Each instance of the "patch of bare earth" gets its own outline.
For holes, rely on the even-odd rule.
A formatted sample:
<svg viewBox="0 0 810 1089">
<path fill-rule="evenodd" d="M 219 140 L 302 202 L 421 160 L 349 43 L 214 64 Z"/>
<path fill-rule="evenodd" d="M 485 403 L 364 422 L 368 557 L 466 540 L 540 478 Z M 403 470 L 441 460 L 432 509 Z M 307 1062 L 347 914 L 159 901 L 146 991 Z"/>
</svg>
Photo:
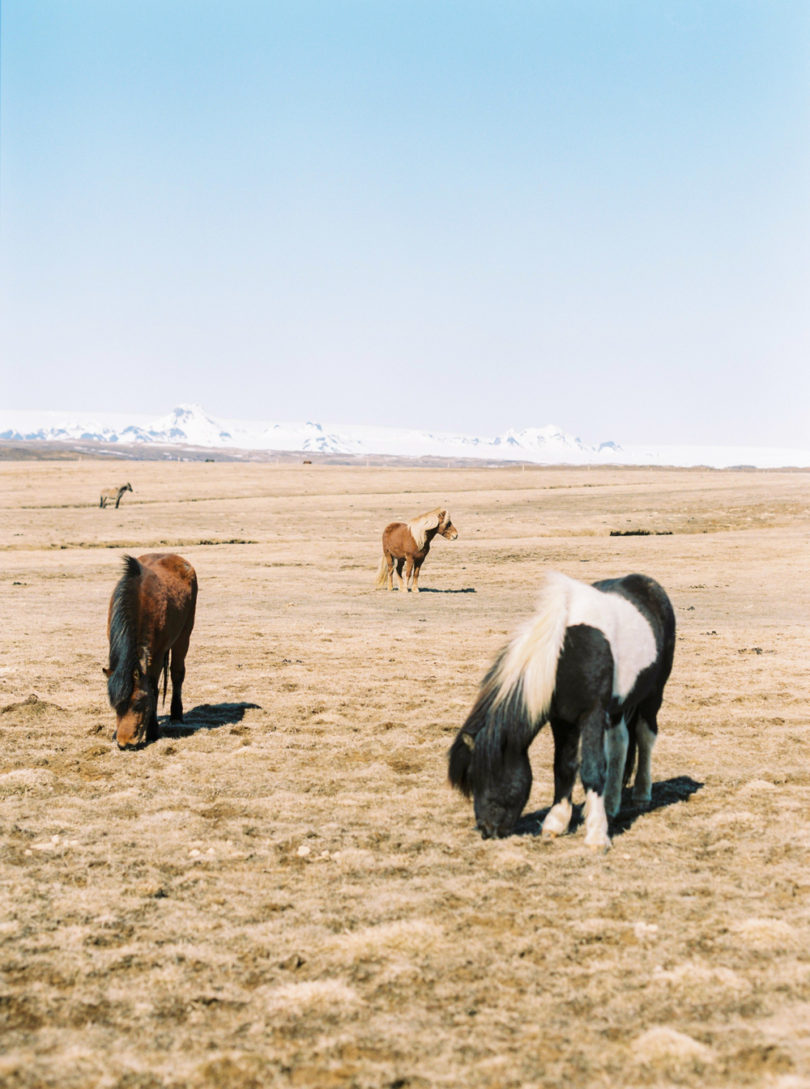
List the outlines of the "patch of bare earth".
<svg viewBox="0 0 810 1089">
<path fill-rule="evenodd" d="M 810 1084 L 810 743 L 808 739 L 808 474 L 800 473 L 623 470 L 415 469 L 219 463 L 95 462 L 1 462 L 0 585 L 4 622 L 0 685 L 0 1084 L 11 1087 L 145 1089 L 306 1087 L 755 1086 L 792 1089 Z M 638 569 L 657 577 L 670 592 L 680 624 L 676 660 L 663 705 L 650 811 L 623 810 L 608 855 L 591 854 L 580 831 L 547 844 L 535 834 L 551 796 L 551 744 L 546 730 L 532 746 L 535 785 L 520 833 L 493 843 L 475 835 L 470 804 L 447 789 L 445 754 L 494 652 L 531 608 L 539 578 L 548 566 L 589 581 Z M 185 686 L 187 720 L 138 753 L 116 751 L 104 682 L 106 609 L 124 551 L 180 550 L 198 569 L 200 597 Z M 436 541 L 424 566 L 419 596 L 372 590 L 383 525 L 446 502 L 460 533 L 457 542 Z M 98 492 L 120 480 L 134 485 L 118 509 L 98 509 Z"/>
</svg>

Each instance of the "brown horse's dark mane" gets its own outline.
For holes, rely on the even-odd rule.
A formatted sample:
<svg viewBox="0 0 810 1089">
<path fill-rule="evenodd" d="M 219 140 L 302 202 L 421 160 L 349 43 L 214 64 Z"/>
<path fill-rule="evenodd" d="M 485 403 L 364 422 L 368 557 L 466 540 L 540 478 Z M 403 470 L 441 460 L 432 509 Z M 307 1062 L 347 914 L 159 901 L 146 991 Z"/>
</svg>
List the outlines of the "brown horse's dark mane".
<svg viewBox="0 0 810 1089">
<path fill-rule="evenodd" d="M 114 589 L 110 613 L 109 630 L 110 655 L 109 660 L 108 692 L 110 703 L 115 709 L 128 703 L 133 693 L 133 675 L 138 667 L 138 648 L 137 641 L 138 619 L 138 583 L 143 572 L 140 562 L 127 554 L 124 558 L 124 570 L 121 578 Z"/>
</svg>

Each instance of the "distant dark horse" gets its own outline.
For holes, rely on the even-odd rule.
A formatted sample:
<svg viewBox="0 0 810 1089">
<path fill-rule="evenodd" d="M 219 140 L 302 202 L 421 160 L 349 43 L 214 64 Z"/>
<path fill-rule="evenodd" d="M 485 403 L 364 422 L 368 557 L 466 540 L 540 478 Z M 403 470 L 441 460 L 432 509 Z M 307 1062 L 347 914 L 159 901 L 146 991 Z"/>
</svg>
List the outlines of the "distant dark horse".
<svg viewBox="0 0 810 1089">
<path fill-rule="evenodd" d="M 382 538 L 383 557 L 378 570 L 375 588 L 381 588 L 388 584 L 388 589 L 393 591 L 393 573 L 396 562 L 399 590 L 406 591 L 412 575 L 412 590 L 418 592 L 418 580 L 421 566 L 429 551 L 432 539 L 437 533 L 448 540 L 455 540 L 458 534 L 446 509 L 437 508 L 406 523 L 397 522 L 391 523 L 385 528 Z M 402 575 L 403 565 L 406 565 L 404 581 Z"/>
<path fill-rule="evenodd" d="M 163 696 L 165 701 L 170 650 L 172 689 L 170 716 L 172 721 L 183 720 L 182 687 L 185 671 L 185 659 L 194 623 L 197 593 L 197 579 L 193 567 L 177 554 L 157 553 L 124 558 L 124 572 L 113 592 L 108 611 L 109 667 L 103 670 L 108 680 L 109 700 L 117 715 L 116 740 L 120 748 L 134 747 L 158 738 L 157 707 L 160 673 L 164 674 Z"/>
<path fill-rule="evenodd" d="M 133 492 L 132 485 L 128 482 L 121 486 L 106 489 L 100 494 L 99 507 L 104 508 L 110 503 L 113 503 L 117 509 L 123 495 L 126 491 Z"/>
<path fill-rule="evenodd" d="M 546 578 L 536 613 L 497 657 L 483 681 L 476 702 L 449 751 L 449 781 L 473 799 L 477 824 L 484 837 L 504 836 L 513 829 L 529 797 L 532 775 L 527 749 L 545 722 L 550 721 L 554 739 L 554 803 L 543 823 L 543 835 L 554 836 L 567 831 L 572 813 L 572 792 L 578 768 L 581 740 L 581 778 L 585 793 L 585 843 L 603 849 L 610 846 L 607 818 L 619 813 L 623 785 L 629 780 L 638 750 L 638 765 L 633 788 L 633 803 L 648 804 L 651 797 L 651 751 L 657 735 L 657 715 L 672 666 L 675 640 L 675 615 L 665 591 L 652 579 L 638 573 L 589 585 L 552 572 Z"/>
</svg>

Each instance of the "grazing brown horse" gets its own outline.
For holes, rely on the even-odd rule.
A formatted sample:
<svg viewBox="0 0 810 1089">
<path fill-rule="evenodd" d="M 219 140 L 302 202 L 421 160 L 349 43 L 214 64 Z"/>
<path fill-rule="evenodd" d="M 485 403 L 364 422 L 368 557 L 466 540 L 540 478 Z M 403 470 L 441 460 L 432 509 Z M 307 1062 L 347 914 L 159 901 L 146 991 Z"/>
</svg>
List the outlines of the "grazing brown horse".
<svg viewBox="0 0 810 1089">
<path fill-rule="evenodd" d="M 133 492 L 132 484 L 128 482 L 119 487 L 106 489 L 100 494 L 99 507 L 104 508 L 110 503 L 114 503 L 115 507 L 118 508 L 123 494 L 128 491 Z"/>
<path fill-rule="evenodd" d="M 376 588 L 383 588 L 387 583 L 389 591 L 393 589 L 393 575 L 395 563 L 400 591 L 407 591 L 409 581 L 414 592 L 419 592 L 418 579 L 421 566 L 428 553 L 432 539 L 437 533 L 449 540 L 455 540 L 458 534 L 446 509 L 437 508 L 415 518 L 408 523 L 395 522 L 388 525 L 383 532 L 382 541 L 383 555 L 376 581 Z M 401 576 L 405 564 L 405 579 Z"/>
<path fill-rule="evenodd" d="M 150 553 L 137 558 L 125 556 L 123 574 L 113 592 L 108 611 L 109 667 L 103 670 L 108 680 L 109 700 L 117 715 L 116 740 L 120 749 L 129 748 L 158 739 L 157 705 L 160 675 L 164 675 L 163 697 L 165 702 L 170 650 L 172 689 L 170 719 L 178 722 L 183 720 L 182 687 L 185 671 L 185 659 L 195 618 L 197 579 L 193 567 L 179 555 L 167 553 Z"/>
</svg>

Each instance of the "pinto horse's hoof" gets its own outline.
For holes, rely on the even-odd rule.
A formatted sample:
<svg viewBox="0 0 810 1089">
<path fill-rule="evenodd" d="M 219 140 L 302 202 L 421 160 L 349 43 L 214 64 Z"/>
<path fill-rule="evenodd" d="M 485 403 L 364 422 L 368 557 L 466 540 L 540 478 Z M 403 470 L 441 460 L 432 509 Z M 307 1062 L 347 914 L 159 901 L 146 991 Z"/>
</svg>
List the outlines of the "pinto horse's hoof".
<svg viewBox="0 0 810 1089">
<path fill-rule="evenodd" d="M 544 838 L 551 839 L 568 832 L 573 811 L 571 805 L 565 799 L 551 807 L 543 822 L 541 831 Z"/>
<path fill-rule="evenodd" d="M 585 845 L 596 853 L 606 853 L 612 846 L 609 836 L 585 836 Z"/>
</svg>

